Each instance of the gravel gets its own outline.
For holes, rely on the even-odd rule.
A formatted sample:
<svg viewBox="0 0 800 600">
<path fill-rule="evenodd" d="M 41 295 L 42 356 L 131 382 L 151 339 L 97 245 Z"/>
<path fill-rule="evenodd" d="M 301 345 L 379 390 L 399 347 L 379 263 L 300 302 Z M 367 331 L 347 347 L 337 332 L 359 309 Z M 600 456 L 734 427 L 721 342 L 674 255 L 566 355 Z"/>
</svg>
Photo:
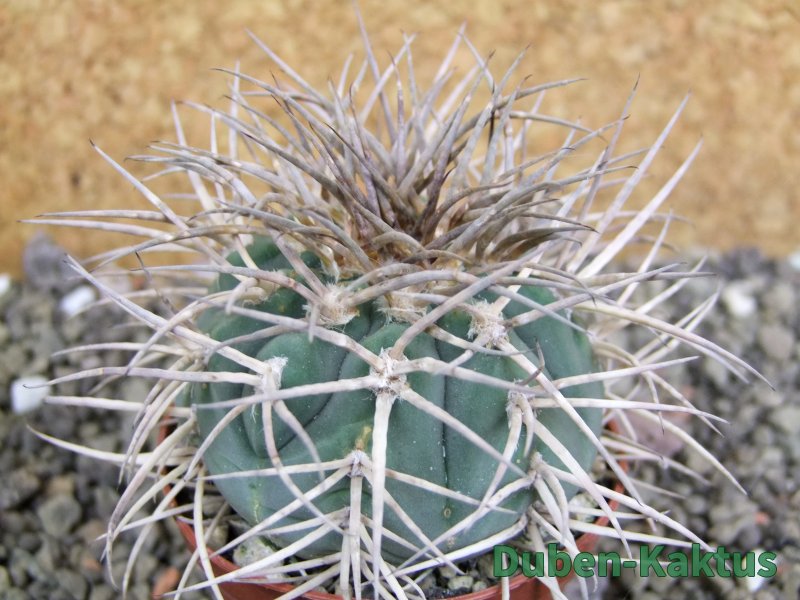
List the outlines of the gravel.
<svg viewBox="0 0 800 600">
<path fill-rule="evenodd" d="M 777 553 L 778 573 L 770 579 L 686 578 L 643 578 L 625 569 L 621 577 L 600 581 L 595 598 L 631 598 L 651 600 L 665 597 L 718 598 L 797 598 L 800 593 L 800 326 L 800 262 L 768 260 L 753 250 L 739 250 L 711 258 L 705 268 L 720 273 L 717 281 L 696 282 L 671 299 L 661 316 L 680 316 L 719 285 L 721 302 L 699 328 L 699 332 L 746 359 L 774 385 L 742 382 L 710 360 L 697 360 L 668 374 L 697 407 L 728 419 L 719 435 L 695 419 L 682 424 L 739 480 L 747 495 L 680 445 L 664 444 L 662 451 L 686 462 L 708 479 L 707 485 L 654 463 L 635 464 L 631 474 L 639 481 L 671 490 L 674 497 L 642 487 L 645 499 L 686 525 L 713 546 L 723 544 L 730 552 L 769 551 Z M 65 278 L 61 251 L 45 238 L 37 238 L 25 252 L 25 281 L 15 282 L 0 274 L 0 359 L 0 544 L 0 599 L 107 600 L 119 597 L 100 558 L 102 547 L 98 541 L 120 492 L 116 468 L 53 446 L 37 437 L 32 430 L 109 451 L 121 451 L 131 431 L 131 417 L 55 405 L 16 411 L 11 399 L 26 378 L 50 378 L 99 365 L 99 358 L 90 352 L 50 357 L 52 353 L 73 345 L 125 339 L 132 335 L 123 317 L 104 305 L 82 313 L 90 297 L 79 281 Z M 152 589 L 173 577 L 187 557 L 180 537 L 171 524 L 158 524 L 145 545 L 144 557 L 133 571 L 128 595 L 135 600 L 149 598 Z M 114 382 L 102 391 L 105 397 L 142 397 L 142 382 Z M 109 570 L 119 582 L 125 568 L 124 557 L 135 539 L 123 537 Z M 474 570 L 449 584 L 463 589 L 481 587 L 481 562 Z M 70 382 L 57 388 L 62 395 L 86 393 L 93 382 Z M 619 551 L 618 544 L 606 540 L 600 550 Z"/>
<path fill-rule="evenodd" d="M 94 308 L 89 315 L 80 312 L 88 300 L 86 290 L 63 270 L 63 252 L 45 238 L 36 238 L 25 251 L 25 279 L 0 290 L 0 440 L 0 586 L 0 599 L 71 600 L 112 600 L 120 597 L 100 559 L 103 545 L 96 539 L 103 534 L 119 495 L 118 468 L 58 448 L 38 438 L 32 430 L 111 452 L 120 452 L 132 429 L 128 416 L 55 405 L 36 408 L 42 389 L 27 386 L 82 369 L 98 366 L 99 357 L 89 352 L 51 358 L 52 353 L 72 345 L 116 341 L 129 338 L 131 330 L 124 327 L 125 317 L 107 307 Z M 128 596 L 134 600 L 147 600 L 157 582 L 185 564 L 185 548 L 175 528 L 160 524 L 146 543 L 144 568 L 134 569 Z M 110 397 L 131 398 L 142 395 L 135 382 L 114 382 L 102 392 Z M 111 569 L 119 582 L 125 567 L 123 558 L 134 540 L 124 537 Z M 86 394 L 94 381 L 65 383 L 57 388 L 59 395 Z"/>
<path fill-rule="evenodd" d="M 775 389 L 761 382 L 747 383 L 737 379 L 709 360 L 693 362 L 679 378 L 696 407 L 725 418 L 729 423 L 720 427 L 721 436 L 694 419 L 689 423 L 691 435 L 722 462 L 747 492 L 743 493 L 718 472 L 682 448 L 677 455 L 709 479 L 705 486 L 678 472 L 652 464 L 638 463 L 632 473 L 638 479 L 678 493 L 678 498 L 647 492 L 644 499 L 688 526 L 713 547 L 724 545 L 729 552 L 770 551 L 776 553 L 777 573 L 773 578 L 736 578 L 712 577 L 674 578 L 641 577 L 625 570 L 620 578 L 606 581 L 605 599 L 624 597 L 652 600 L 664 597 L 706 599 L 719 598 L 763 600 L 800 597 L 800 367 L 800 315 L 795 304 L 800 295 L 800 263 L 768 260 L 754 250 L 739 250 L 714 258 L 708 268 L 720 274 L 721 308 L 709 315 L 698 331 L 738 354 L 765 375 Z M 686 286 L 684 297 L 673 301 L 672 314 L 678 314 L 680 304 L 691 305 L 701 299 L 694 286 Z M 619 550 L 613 542 L 603 542 L 602 551 Z"/>
</svg>

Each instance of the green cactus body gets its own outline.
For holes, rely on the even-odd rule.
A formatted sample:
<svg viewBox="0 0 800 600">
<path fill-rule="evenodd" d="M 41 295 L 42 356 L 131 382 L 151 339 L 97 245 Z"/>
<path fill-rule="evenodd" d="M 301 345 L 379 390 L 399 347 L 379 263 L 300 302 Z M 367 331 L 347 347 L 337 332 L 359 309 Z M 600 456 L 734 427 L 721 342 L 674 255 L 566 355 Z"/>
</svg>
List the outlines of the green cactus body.
<svg viewBox="0 0 800 600">
<path fill-rule="evenodd" d="M 387 468 L 421 478 L 481 501 L 498 467 L 497 460 L 443 423 L 401 399 L 393 404 L 388 429 Z M 369 389 L 288 399 L 286 405 L 314 442 L 322 462 L 343 458 L 359 447 L 369 454 L 376 399 Z M 286 359 L 281 375 L 281 388 L 367 376 L 370 367 L 356 355 L 319 339 L 310 340 L 305 331 L 234 344 L 238 350 L 262 360 L 280 357 Z M 422 397 L 451 414 L 501 452 L 508 437 L 507 390 L 440 375 L 417 371 L 408 375 L 407 382 Z M 515 347 L 535 359 L 537 342 L 544 356 L 546 374 L 552 379 L 594 371 L 594 360 L 586 335 L 549 316 L 517 328 L 508 337 Z M 272 467 L 265 442 L 260 404 L 238 416 L 216 438 L 203 457 L 211 475 Z M 386 490 L 431 540 L 469 516 L 475 507 L 387 476 Z M 240 516 L 255 525 L 296 499 L 277 476 L 230 478 L 217 481 L 216 486 Z M 373 301 L 368 303 L 340 330 L 376 354 L 392 345 L 410 325 L 390 320 Z M 525 488 L 509 497 L 502 506 L 512 512 L 491 511 L 472 527 L 443 542 L 444 551 L 463 547 L 510 527 L 535 499 L 535 493 Z M 568 415 L 557 409 L 541 409 L 536 416 L 567 447 L 585 470 L 590 468 L 596 449 Z M 215 308 L 207 311 L 199 322 L 202 331 L 221 342 L 266 328 L 266 323 Z M 289 426 L 273 413 L 273 436 L 284 466 L 313 463 L 311 453 Z M 528 375 L 509 357 L 478 353 L 461 366 L 509 381 L 524 380 Z M 189 392 L 190 403 L 199 405 L 247 396 L 255 392 L 238 383 L 191 384 Z M 462 350 L 422 332 L 405 348 L 406 359 L 430 357 L 451 361 L 461 354 Z M 293 290 L 280 289 L 252 309 L 303 319 L 306 301 Z M 299 280 L 273 243 L 262 237 L 248 251 L 262 270 L 280 270 Z M 325 514 L 350 505 L 349 486 L 346 479 L 315 499 L 314 504 Z M 456 310 L 437 321 L 440 327 L 463 339 L 468 339 L 469 314 Z M 417 547 L 421 543 L 389 506 L 384 511 L 384 527 Z M 342 542 L 331 532 L 303 551 L 304 558 L 339 551 Z M 198 409 L 199 430 L 204 439 L 226 413 L 225 408 Z M 603 397 L 602 383 L 591 383 L 561 390 L 568 397 Z M 409 548 L 384 538 L 383 556 L 404 560 L 414 554 Z M 544 288 L 523 286 L 518 293 L 542 305 L 556 299 Z M 216 353 L 209 361 L 208 371 L 240 371 L 244 368 Z M 577 410 L 595 434 L 601 429 L 601 412 L 598 408 Z M 318 473 L 291 476 L 295 485 L 305 491 L 320 483 Z M 512 461 L 527 471 L 530 457 L 524 455 L 525 436 L 533 434 L 524 430 Z M 533 448 L 551 465 L 564 466 L 540 440 L 534 440 Z M 279 526 L 305 521 L 313 515 L 303 507 L 281 521 Z M 225 274 L 212 286 L 212 291 L 231 290 L 237 281 Z M 506 318 L 530 309 L 512 300 L 503 311 Z M 307 532 L 273 536 L 275 544 L 283 547 Z M 371 515 L 370 487 L 365 483 L 362 502 L 364 514 Z M 319 268 L 314 256 L 302 256 L 310 268 Z M 519 477 L 507 470 L 501 486 Z M 228 260 L 241 267 L 241 258 L 235 253 Z"/>
</svg>

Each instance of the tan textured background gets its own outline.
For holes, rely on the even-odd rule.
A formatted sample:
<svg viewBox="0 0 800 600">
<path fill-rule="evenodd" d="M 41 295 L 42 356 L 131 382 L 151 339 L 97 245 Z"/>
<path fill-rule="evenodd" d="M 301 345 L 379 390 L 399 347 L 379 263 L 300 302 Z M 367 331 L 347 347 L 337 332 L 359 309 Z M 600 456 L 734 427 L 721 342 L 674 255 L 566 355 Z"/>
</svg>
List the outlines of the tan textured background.
<svg viewBox="0 0 800 600">
<path fill-rule="evenodd" d="M 672 238 L 681 243 L 727 248 L 736 245 L 755 245 L 776 256 L 800 248 L 800 83 L 800 4 L 797 0 L 643 1 L 478 0 L 438 2 L 361 0 L 363 14 L 381 60 L 399 48 L 402 31 L 421 33 L 414 47 L 418 75 L 431 74 L 461 23 L 466 21 L 468 35 L 483 54 L 496 49 L 495 68 L 507 66 L 520 48 L 532 44 L 521 71 L 538 81 L 583 76 L 590 80 L 548 97 L 550 112 L 597 126 L 617 116 L 636 77 L 642 77 L 625 136 L 627 149 L 650 144 L 688 90 L 693 97 L 662 157 L 657 175 L 675 168 L 702 134 L 706 146 L 677 193 L 672 207 L 695 221 L 695 228 L 679 227 Z M 15 221 L 45 211 L 132 205 L 138 197 L 89 147 L 90 137 L 116 159 L 141 152 L 150 141 L 174 138 L 169 108 L 173 98 L 216 104 L 226 90 L 226 77 L 208 70 L 241 59 L 243 71 L 268 78 L 270 65 L 244 32 L 248 27 L 315 84 L 324 85 L 328 76 L 336 76 L 347 52 L 360 50 L 355 18 L 348 1 L 198 0 L 83 1 L 5 0 L 0 3 L 0 271 L 19 273 L 22 244 L 36 228 Z M 109 242 L 53 231 L 71 251 L 84 255 Z"/>
</svg>

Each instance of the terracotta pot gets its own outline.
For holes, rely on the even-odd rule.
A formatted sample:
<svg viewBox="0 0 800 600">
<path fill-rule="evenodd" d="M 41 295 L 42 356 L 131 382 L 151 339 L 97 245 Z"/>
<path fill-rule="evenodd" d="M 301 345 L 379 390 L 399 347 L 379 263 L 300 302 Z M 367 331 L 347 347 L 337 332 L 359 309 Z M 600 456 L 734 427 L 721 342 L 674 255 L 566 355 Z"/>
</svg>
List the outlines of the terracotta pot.
<svg viewBox="0 0 800 600">
<path fill-rule="evenodd" d="M 273 600 L 292 589 L 291 584 L 254 584 L 229 582 L 218 585 L 225 600 Z M 549 600 L 551 595 L 548 589 L 540 580 L 519 575 L 509 580 L 510 600 Z M 480 591 L 451 597 L 447 600 L 502 600 L 502 590 L 499 584 Z M 210 560 L 213 572 L 217 576 L 225 575 L 236 569 L 236 565 L 222 556 L 213 556 Z M 597 545 L 599 538 L 597 534 L 585 533 L 575 540 L 579 552 L 593 552 Z M 192 527 L 185 522 L 175 521 L 190 551 L 197 549 L 197 541 Z M 303 594 L 301 598 L 307 600 L 342 600 L 342 596 L 314 591 Z M 575 575 L 573 571 L 564 577 L 559 578 L 561 588 Z M 608 517 L 602 516 L 595 521 L 595 525 L 604 526 L 608 524 Z M 159 443 L 166 437 L 169 428 L 165 425 L 159 433 Z M 613 511 L 618 507 L 618 503 L 612 500 L 609 504 Z M 622 486 L 618 482 L 616 491 L 622 491 Z M 169 492 L 169 486 L 165 486 L 165 493 Z M 627 470 L 627 464 L 622 464 L 623 469 Z M 612 422 L 610 429 L 616 430 Z"/>
<path fill-rule="evenodd" d="M 225 600 L 273 600 L 293 588 L 288 584 L 251 584 L 227 582 L 219 586 Z M 546 600 L 551 598 L 550 592 L 540 580 L 519 575 L 509 580 L 510 596 L 511 600 Z M 496 585 L 477 592 L 449 597 L 449 600 L 501 600 L 502 594 L 500 585 Z M 238 567 L 220 555 L 211 558 L 212 569 L 217 577 L 229 573 Z M 577 546 L 580 552 L 592 552 L 598 543 L 598 535 L 586 533 L 577 539 Z M 176 522 L 190 550 L 194 551 L 197 546 L 193 528 L 186 523 Z M 318 592 L 307 592 L 301 598 L 308 600 L 342 600 L 341 596 Z M 561 586 L 572 578 L 574 572 L 559 579 Z M 603 527 L 608 521 L 607 517 L 603 517 L 594 522 Z M 611 502 L 611 508 L 616 509 L 617 502 Z"/>
</svg>

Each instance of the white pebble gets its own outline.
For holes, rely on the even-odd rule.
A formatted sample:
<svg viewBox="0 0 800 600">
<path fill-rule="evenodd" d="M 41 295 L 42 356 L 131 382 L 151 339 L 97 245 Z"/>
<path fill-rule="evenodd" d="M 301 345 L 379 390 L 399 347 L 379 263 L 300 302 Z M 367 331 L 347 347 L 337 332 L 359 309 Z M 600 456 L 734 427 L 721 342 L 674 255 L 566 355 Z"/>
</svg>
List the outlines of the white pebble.
<svg viewBox="0 0 800 600">
<path fill-rule="evenodd" d="M 750 290 L 747 286 L 739 284 L 730 284 L 722 291 L 722 300 L 730 314 L 737 318 L 743 319 L 753 315 L 757 309 L 757 303 Z"/>
<path fill-rule="evenodd" d="M 244 567 L 265 559 L 275 554 L 276 550 L 263 538 L 255 536 L 248 538 L 237 546 L 234 550 L 233 557 L 234 563 L 240 567 Z M 279 574 L 269 576 L 271 582 L 278 582 L 286 580 L 286 576 Z M 279 564 L 284 564 L 280 561 Z"/>
<path fill-rule="evenodd" d="M 800 250 L 798 250 L 789 255 L 788 260 L 789 265 L 796 271 L 800 271 Z"/>
<path fill-rule="evenodd" d="M 756 575 L 752 577 L 748 577 L 744 578 L 747 586 L 750 592 L 754 593 L 760 589 L 767 582 L 768 578 L 756 574 Z M 763 548 L 754 550 L 756 564 L 759 564 L 759 556 L 764 552 Z"/>
<path fill-rule="evenodd" d="M 482 591 L 488 587 L 488 585 L 485 581 L 479 580 L 472 585 L 471 592 L 474 593 L 481 591 Z"/>
<path fill-rule="evenodd" d="M 4 296 L 11 288 L 11 278 L 9 274 L 5 273 L 0 273 L 0 297 Z"/>
<path fill-rule="evenodd" d="M 88 285 L 84 285 L 76 288 L 64 296 L 59 303 L 59 309 L 66 317 L 71 317 L 79 313 L 87 306 L 94 301 L 96 297 L 94 288 Z"/>
<path fill-rule="evenodd" d="M 42 404 L 44 399 L 50 392 L 50 386 L 45 384 L 49 381 L 43 376 L 34 375 L 19 378 L 12 382 L 11 387 L 11 395 L 12 411 L 16 414 L 23 414 L 34 410 Z"/>
<path fill-rule="evenodd" d="M 474 582 L 474 578 L 470 576 L 466 575 L 461 575 L 453 578 L 448 581 L 448 589 L 451 590 L 471 589 Z"/>
</svg>

